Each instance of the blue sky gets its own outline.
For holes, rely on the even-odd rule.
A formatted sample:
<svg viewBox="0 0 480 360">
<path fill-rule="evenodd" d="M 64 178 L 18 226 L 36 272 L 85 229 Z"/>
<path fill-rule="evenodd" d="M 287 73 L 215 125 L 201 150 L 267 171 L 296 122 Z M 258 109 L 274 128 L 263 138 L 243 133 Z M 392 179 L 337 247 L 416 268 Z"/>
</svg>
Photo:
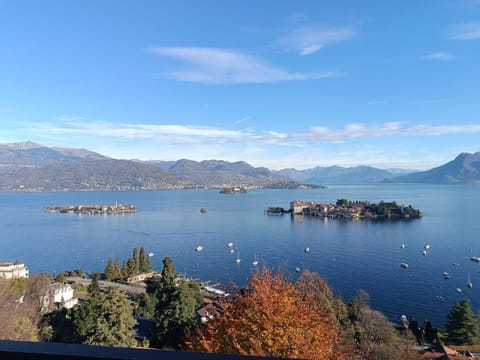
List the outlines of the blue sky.
<svg viewBox="0 0 480 360">
<path fill-rule="evenodd" d="M 244 160 L 253 165 L 275 169 L 338 165 L 344 166 L 369 165 L 385 168 L 429 169 L 451 160 L 460 152 L 480 152 L 480 0 L 330 1 L 286 1 L 280 0 L 206 1 L 36 1 L 0 1 L 0 144 L 30 140 L 49 146 L 83 147 L 115 158 L 153 160 L 204 159 Z"/>
</svg>

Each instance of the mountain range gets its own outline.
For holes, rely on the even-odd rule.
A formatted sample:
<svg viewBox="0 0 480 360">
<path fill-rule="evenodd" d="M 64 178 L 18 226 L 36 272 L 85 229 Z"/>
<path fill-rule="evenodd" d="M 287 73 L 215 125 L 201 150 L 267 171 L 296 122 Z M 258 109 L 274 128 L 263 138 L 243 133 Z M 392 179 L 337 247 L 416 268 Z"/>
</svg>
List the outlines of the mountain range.
<svg viewBox="0 0 480 360">
<path fill-rule="evenodd" d="M 341 167 L 340 166 L 318 167 L 303 170 L 289 169 L 274 171 L 264 167 L 254 167 L 244 161 L 232 162 L 220 160 L 205 160 L 200 162 L 184 159 L 173 161 L 160 161 L 118 160 L 85 149 L 50 147 L 28 141 L 18 143 L 0 144 L 0 191 L 75 191 L 98 190 L 148 190 L 198 188 L 220 188 L 236 186 L 251 188 L 303 188 L 318 187 L 324 184 L 364 184 L 384 182 L 399 183 L 433 183 L 442 184 L 465 183 L 480 183 L 480 153 L 471 154 L 463 153 L 444 165 L 426 171 L 418 172 L 402 169 L 380 169 L 369 166 Z"/>
</svg>

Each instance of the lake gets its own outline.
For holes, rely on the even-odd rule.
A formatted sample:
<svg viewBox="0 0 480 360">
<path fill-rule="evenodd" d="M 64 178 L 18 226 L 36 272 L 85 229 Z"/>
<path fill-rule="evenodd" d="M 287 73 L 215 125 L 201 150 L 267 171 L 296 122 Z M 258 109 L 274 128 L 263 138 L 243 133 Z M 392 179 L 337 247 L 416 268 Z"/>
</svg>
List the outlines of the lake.
<svg viewBox="0 0 480 360">
<path fill-rule="evenodd" d="M 296 268 L 308 268 L 326 278 L 337 294 L 348 300 L 361 288 L 369 293 L 372 307 L 383 312 L 392 320 L 398 320 L 402 314 L 413 315 L 420 323 L 425 319 L 431 320 L 434 327 L 443 327 L 448 313 L 455 301 L 468 297 L 475 311 L 480 310 L 480 264 L 470 261 L 470 256 L 480 256 L 480 187 L 472 185 L 375 184 L 330 186 L 326 189 L 304 190 L 252 190 L 245 194 L 221 194 L 216 190 L 198 190 L 117 192 L 0 193 L 0 261 L 24 260 L 31 272 L 55 272 L 82 267 L 88 272 L 103 271 L 109 257 L 119 257 L 121 261 L 131 256 L 133 247 L 145 246 L 146 252 L 153 252 L 152 263 L 157 270 L 161 270 L 163 257 L 171 256 L 178 271 L 192 277 L 228 285 L 233 282 L 241 287 L 256 268 L 251 263 L 256 257 L 260 264 L 285 271 L 293 278 L 297 277 Z M 264 210 L 270 206 L 289 207 L 290 200 L 298 200 L 333 203 L 340 198 L 373 202 L 390 201 L 419 208 L 424 214 L 422 219 L 407 221 L 340 220 L 283 215 L 265 215 Z M 133 204 L 139 209 L 136 214 L 92 215 L 47 213 L 41 210 L 44 206 L 92 204 L 113 204 Z M 465 287 L 469 272 L 473 285 L 472 290 Z M 421 255 L 426 244 L 432 245 L 427 255 Z M 451 275 L 449 281 L 442 278 L 445 271 Z M 410 264 L 408 269 L 400 268 L 402 262 Z M 225 245 L 233 242 L 234 253 Z M 196 246 L 203 246 L 203 252 L 195 251 Z M 201 214 L 203 206 L 208 212 Z M 304 253 L 307 246 L 311 252 Z"/>
</svg>

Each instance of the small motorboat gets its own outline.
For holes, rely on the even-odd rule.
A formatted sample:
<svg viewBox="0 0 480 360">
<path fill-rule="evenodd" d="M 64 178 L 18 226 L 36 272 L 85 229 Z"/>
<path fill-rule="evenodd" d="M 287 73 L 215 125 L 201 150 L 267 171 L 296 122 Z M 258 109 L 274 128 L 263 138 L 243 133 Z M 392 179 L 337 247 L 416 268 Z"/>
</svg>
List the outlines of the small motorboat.
<svg viewBox="0 0 480 360">
<path fill-rule="evenodd" d="M 203 246 L 198 246 L 194 249 L 198 252 L 204 251 L 203 250 Z"/>
<path fill-rule="evenodd" d="M 404 247 L 405 249 L 405 244 L 402 243 L 400 247 L 403 249 Z"/>
<path fill-rule="evenodd" d="M 429 250 L 431 247 L 431 245 L 430 244 L 426 244 L 424 247 L 425 250 Z"/>
<path fill-rule="evenodd" d="M 230 248 L 233 247 L 234 243 L 233 245 L 233 242 L 230 242 L 225 245 Z"/>
<path fill-rule="evenodd" d="M 400 266 L 404 269 L 408 269 L 409 265 L 406 263 L 401 263 Z"/>
<path fill-rule="evenodd" d="M 425 256 L 427 255 L 427 251 L 425 249 L 423 252 L 422 250 L 422 255 Z"/>
<path fill-rule="evenodd" d="M 443 272 L 442 275 L 443 278 L 447 280 L 448 279 L 450 279 L 450 276 L 448 272 Z"/>
<path fill-rule="evenodd" d="M 470 278 L 470 273 L 468 273 L 468 279 L 466 284 L 468 288 L 472 288 L 473 286 L 473 285 Z"/>
<path fill-rule="evenodd" d="M 460 288 L 456 288 L 457 293 L 462 293 L 462 289 Z"/>
<path fill-rule="evenodd" d="M 309 253 L 310 252 L 310 248 L 308 247 L 307 246 L 304 250 L 305 253 Z"/>
<path fill-rule="evenodd" d="M 298 274 L 300 272 L 300 268 L 298 267 L 296 267 L 295 270 Z"/>
<path fill-rule="evenodd" d="M 153 257 L 155 254 L 153 252 L 149 252 L 151 253 L 148 253 L 148 257 Z"/>
</svg>

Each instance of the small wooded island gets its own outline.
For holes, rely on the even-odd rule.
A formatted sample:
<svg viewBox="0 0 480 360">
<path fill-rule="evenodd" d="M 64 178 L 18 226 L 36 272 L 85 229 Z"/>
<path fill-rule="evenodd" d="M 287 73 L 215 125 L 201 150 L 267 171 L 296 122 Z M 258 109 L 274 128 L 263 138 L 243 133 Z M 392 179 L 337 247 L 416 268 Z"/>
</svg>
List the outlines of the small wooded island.
<svg viewBox="0 0 480 360">
<path fill-rule="evenodd" d="M 336 204 L 332 204 L 301 201 L 295 200 L 290 202 L 290 209 L 286 210 L 280 207 L 270 207 L 266 210 L 267 214 L 281 214 L 288 213 L 292 215 L 300 215 L 344 219 L 383 219 L 387 220 L 402 219 L 417 219 L 423 216 L 420 210 L 414 208 L 410 205 L 407 206 L 398 204 L 395 201 L 389 202 L 380 201 L 378 204 L 367 201 L 352 201 L 345 199 L 338 199 Z"/>
</svg>

